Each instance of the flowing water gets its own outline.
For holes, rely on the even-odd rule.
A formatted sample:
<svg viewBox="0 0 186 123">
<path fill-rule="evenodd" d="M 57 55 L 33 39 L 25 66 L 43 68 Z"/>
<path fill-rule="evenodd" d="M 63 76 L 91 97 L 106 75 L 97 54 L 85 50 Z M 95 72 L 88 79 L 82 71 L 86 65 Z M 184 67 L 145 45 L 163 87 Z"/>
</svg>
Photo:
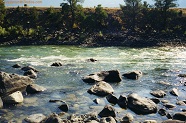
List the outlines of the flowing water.
<svg viewBox="0 0 186 123">
<path fill-rule="evenodd" d="M 92 85 L 84 83 L 81 79 L 82 77 L 92 73 L 107 70 L 119 70 L 122 74 L 134 70 L 141 70 L 144 75 L 138 80 L 129 80 L 124 78 L 120 83 L 115 84 L 111 84 L 115 91 L 114 94 L 118 97 L 122 94 L 127 95 L 133 92 L 137 93 L 143 97 L 152 97 L 149 92 L 153 90 L 160 89 L 164 90 L 168 93 L 164 99 L 169 100 L 170 103 L 176 104 L 177 100 L 186 100 L 186 87 L 179 82 L 185 82 L 184 78 L 179 78 L 177 74 L 186 73 L 186 47 L 172 47 L 150 48 L 135 48 L 113 47 L 108 47 L 90 48 L 70 46 L 10 46 L 6 47 L 0 47 L 0 71 L 11 73 L 15 73 L 23 75 L 23 71 L 10 67 L 17 63 L 22 66 L 26 66 L 30 65 L 39 70 L 38 77 L 35 81 L 35 83 L 48 89 L 44 92 L 31 95 L 24 95 L 24 103 L 14 106 L 6 106 L 0 110 L 0 121 L 2 122 L 6 120 L 14 122 L 20 122 L 29 115 L 37 113 L 41 113 L 48 115 L 54 112 L 58 113 L 62 112 L 58 109 L 59 103 L 49 103 L 49 99 L 57 99 L 64 100 L 70 106 L 68 113 L 84 114 L 90 112 L 96 111 L 99 113 L 108 102 L 104 97 L 98 97 L 102 100 L 100 104 L 96 104 L 92 101 L 97 98 L 97 96 L 88 94 L 87 91 Z M 114 106 L 117 112 L 117 117 L 122 118 L 128 111 L 134 115 L 135 121 L 139 122 L 148 119 L 154 119 L 160 122 L 167 119 L 165 116 L 161 116 L 157 113 L 148 115 L 137 115 L 128 109 L 122 109 L 117 105 Z M 178 98 L 169 94 L 169 91 L 174 87 L 179 89 L 180 96 Z M 166 110 L 171 114 L 172 114 L 186 108 L 185 106 L 176 106 L 176 108 L 172 110 Z M 63 67 L 50 67 L 51 64 L 58 61 L 62 63 Z M 96 62 L 87 62 L 90 57 L 99 60 Z M 158 104 L 158 108 L 163 108 L 162 103 Z M 169 84 L 162 84 L 163 82 Z"/>
</svg>

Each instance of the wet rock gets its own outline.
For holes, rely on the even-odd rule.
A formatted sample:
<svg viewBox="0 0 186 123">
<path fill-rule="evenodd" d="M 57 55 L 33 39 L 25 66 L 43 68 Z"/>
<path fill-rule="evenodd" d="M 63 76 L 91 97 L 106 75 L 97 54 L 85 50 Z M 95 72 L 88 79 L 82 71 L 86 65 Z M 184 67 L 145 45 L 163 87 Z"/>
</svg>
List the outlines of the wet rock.
<svg viewBox="0 0 186 123">
<path fill-rule="evenodd" d="M 174 88 L 170 91 L 170 95 L 171 94 L 175 96 L 179 96 L 178 89 Z"/>
<path fill-rule="evenodd" d="M 161 100 L 162 104 L 163 102 L 164 104 L 170 102 L 167 100 Z"/>
<path fill-rule="evenodd" d="M 58 108 L 63 111 L 66 112 L 68 112 L 69 108 L 68 104 L 66 103 L 62 103 L 64 104 L 61 104 Z"/>
<path fill-rule="evenodd" d="M 129 72 L 122 75 L 123 76 L 127 78 L 127 79 L 131 79 L 135 80 L 139 79 L 142 75 L 142 72 L 140 71 L 131 71 L 133 72 Z"/>
<path fill-rule="evenodd" d="M 155 120 L 146 120 L 142 123 L 157 123 L 157 121 Z"/>
<path fill-rule="evenodd" d="M 186 121 L 186 112 L 177 112 L 179 113 L 175 113 L 173 116 L 173 119 L 176 120 Z"/>
<path fill-rule="evenodd" d="M 52 114 L 48 117 L 44 123 L 62 123 L 62 121 L 57 114 L 54 113 Z"/>
<path fill-rule="evenodd" d="M 154 103 L 158 104 L 160 101 L 158 98 L 150 98 Z"/>
<path fill-rule="evenodd" d="M 172 119 L 172 115 L 169 113 L 167 113 L 166 116 L 168 119 Z"/>
<path fill-rule="evenodd" d="M 132 123 L 134 119 L 133 115 L 129 113 L 128 113 L 122 118 L 121 123 Z"/>
<path fill-rule="evenodd" d="M 51 66 L 53 66 L 57 67 L 62 66 L 62 63 L 58 62 L 54 62 L 54 64 L 53 62 Z"/>
<path fill-rule="evenodd" d="M 0 109 L 3 108 L 3 102 L 0 96 Z"/>
<path fill-rule="evenodd" d="M 165 107 L 169 109 L 172 109 L 176 107 L 174 104 L 167 103 L 163 105 L 165 106 Z"/>
<path fill-rule="evenodd" d="M 147 98 L 141 97 L 135 93 L 131 93 L 133 94 L 128 95 L 127 100 L 128 98 L 128 102 L 127 104 L 128 108 L 129 108 L 133 111 L 138 114 L 147 114 L 156 113 L 157 111 L 157 105 L 151 100 Z"/>
<path fill-rule="evenodd" d="M 40 123 L 46 119 L 46 116 L 42 114 L 33 114 L 24 119 L 26 122 L 31 123 Z"/>
<path fill-rule="evenodd" d="M 150 92 L 150 94 L 158 98 L 162 98 L 167 94 L 162 90 L 158 90 Z"/>
<path fill-rule="evenodd" d="M 108 116 L 116 117 L 116 113 L 114 108 L 110 105 L 106 105 L 102 111 L 98 114 L 100 117 L 110 117 Z"/>
<path fill-rule="evenodd" d="M 110 94 L 106 96 L 107 101 L 110 103 L 114 104 L 115 105 L 118 101 L 118 99 L 116 98 L 117 97 L 112 94 Z"/>
<path fill-rule="evenodd" d="M 29 78 L 36 79 L 37 78 L 37 74 L 32 70 L 29 70 L 27 71 L 22 75 L 26 76 L 31 77 Z"/>
<path fill-rule="evenodd" d="M 99 104 L 100 103 L 100 99 L 98 98 L 94 99 L 93 102 L 96 102 L 94 103 Z"/>
<path fill-rule="evenodd" d="M 31 66 L 27 66 L 22 68 L 21 69 L 21 70 L 26 71 L 33 70 L 35 72 L 39 72 L 37 69 Z"/>
<path fill-rule="evenodd" d="M 165 116 L 167 114 L 165 109 L 159 109 L 158 113 L 162 116 Z"/>
<path fill-rule="evenodd" d="M 116 120 L 112 117 L 108 116 L 110 117 L 105 117 L 101 118 L 99 123 L 116 123 Z"/>
<path fill-rule="evenodd" d="M 3 102 L 3 103 L 12 104 L 16 104 L 24 102 L 23 101 L 23 96 L 21 92 L 20 91 L 16 91 L 18 92 L 15 92 L 9 95 L 2 98 Z"/>
<path fill-rule="evenodd" d="M 97 60 L 93 58 L 91 58 L 86 61 L 95 62 L 97 61 Z"/>
<path fill-rule="evenodd" d="M 27 93 L 32 94 L 45 91 L 47 89 L 43 87 L 36 84 L 31 84 L 27 86 L 26 91 Z"/>
<path fill-rule="evenodd" d="M 185 106 L 186 104 L 185 105 L 184 101 L 177 101 L 176 104 L 178 105 Z"/>
<path fill-rule="evenodd" d="M 112 94 L 114 91 L 111 85 L 108 83 L 101 81 L 103 82 L 99 82 L 92 86 L 88 91 L 88 93 L 100 96 L 107 96 L 108 94 Z"/>
<path fill-rule="evenodd" d="M 0 95 L 3 95 L 12 93 L 18 91 L 24 90 L 26 87 L 28 85 L 33 83 L 33 79 L 32 81 L 29 77 L 25 76 L 21 76 L 16 74 L 9 74 L 4 72 L 0 72 Z"/>
<path fill-rule="evenodd" d="M 184 121 L 176 120 L 166 120 L 161 123 L 186 123 Z"/>
<path fill-rule="evenodd" d="M 87 83 L 93 83 L 102 81 L 109 82 L 120 82 L 121 81 L 120 72 L 117 70 L 112 70 L 108 71 L 103 71 L 92 74 L 89 75 L 84 77 L 82 80 Z"/>
<path fill-rule="evenodd" d="M 11 67 L 16 68 L 20 68 L 22 67 L 18 64 L 15 64 Z"/>
<path fill-rule="evenodd" d="M 122 108 L 126 108 L 127 106 L 127 97 L 123 95 L 120 95 L 119 99 L 118 100 L 118 105 Z"/>
<path fill-rule="evenodd" d="M 179 74 L 178 77 L 186 77 L 186 74 Z"/>
</svg>

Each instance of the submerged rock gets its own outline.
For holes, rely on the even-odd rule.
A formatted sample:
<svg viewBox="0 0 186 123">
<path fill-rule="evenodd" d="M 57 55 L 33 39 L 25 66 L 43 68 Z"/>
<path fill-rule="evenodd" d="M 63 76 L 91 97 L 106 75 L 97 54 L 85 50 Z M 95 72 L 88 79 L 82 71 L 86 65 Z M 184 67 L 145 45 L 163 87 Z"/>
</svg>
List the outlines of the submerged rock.
<svg viewBox="0 0 186 123">
<path fill-rule="evenodd" d="M 33 79 L 36 79 L 37 77 L 37 75 L 32 69 L 27 71 L 24 73 L 24 76 L 27 76 Z"/>
<path fill-rule="evenodd" d="M 42 114 L 33 114 L 24 119 L 26 122 L 31 123 L 40 123 L 46 119 L 46 116 Z"/>
<path fill-rule="evenodd" d="M 18 91 L 24 90 L 26 87 L 28 85 L 33 83 L 33 79 L 32 81 L 29 77 L 25 76 L 21 76 L 16 74 L 9 74 L 4 72 L 0 72 L 0 94 L 3 95 L 12 93 Z"/>
<path fill-rule="evenodd" d="M 22 68 L 21 69 L 21 70 L 26 71 L 33 70 L 35 72 L 39 72 L 37 69 L 31 66 L 27 66 Z"/>
<path fill-rule="evenodd" d="M 15 64 L 11 67 L 16 68 L 20 68 L 22 67 L 18 64 Z"/>
<path fill-rule="evenodd" d="M 58 62 L 55 62 L 50 65 L 53 66 L 57 67 L 62 66 L 62 63 Z"/>
<path fill-rule="evenodd" d="M 127 100 L 128 98 L 128 102 L 127 104 L 128 108 L 129 108 L 133 111 L 138 114 L 147 114 L 156 113 L 157 111 L 157 105 L 151 100 L 147 98 L 141 97 L 135 93 L 131 93 L 133 94 L 128 95 Z"/>
<path fill-rule="evenodd" d="M 110 105 L 106 105 L 102 111 L 98 114 L 100 117 L 107 117 L 111 116 L 112 117 L 116 117 L 116 113 L 114 108 Z"/>
<path fill-rule="evenodd" d="M 93 83 L 102 81 L 109 82 L 120 82 L 121 80 L 120 72 L 117 70 L 111 70 L 109 71 L 103 71 L 92 74 L 89 75 L 84 77 L 82 80 L 85 82 L 89 83 Z"/>
<path fill-rule="evenodd" d="M 18 92 L 15 92 L 9 95 L 2 98 L 3 102 L 9 104 L 16 104 L 24 102 L 23 101 L 23 96 L 21 92 L 20 91 L 16 91 Z"/>
<path fill-rule="evenodd" d="M 86 61 L 95 62 L 97 61 L 97 60 L 93 58 L 91 58 Z"/>
<path fill-rule="evenodd" d="M 27 86 L 26 91 L 27 93 L 32 94 L 45 91 L 47 89 L 43 87 L 36 84 L 31 84 Z"/>
<path fill-rule="evenodd" d="M 163 90 L 158 90 L 150 92 L 150 94 L 158 98 L 162 98 L 167 95 L 166 94 Z"/>
<path fill-rule="evenodd" d="M 101 82 L 99 82 L 92 86 L 88 91 L 88 93 L 100 96 L 107 96 L 108 94 L 112 94 L 114 91 L 111 85 L 110 84 L 103 81 Z"/>
<path fill-rule="evenodd" d="M 129 72 L 122 75 L 123 76 L 127 78 L 127 79 L 131 79 L 135 80 L 139 79 L 142 75 L 142 72 L 140 71 L 131 71 L 133 72 Z"/>
</svg>

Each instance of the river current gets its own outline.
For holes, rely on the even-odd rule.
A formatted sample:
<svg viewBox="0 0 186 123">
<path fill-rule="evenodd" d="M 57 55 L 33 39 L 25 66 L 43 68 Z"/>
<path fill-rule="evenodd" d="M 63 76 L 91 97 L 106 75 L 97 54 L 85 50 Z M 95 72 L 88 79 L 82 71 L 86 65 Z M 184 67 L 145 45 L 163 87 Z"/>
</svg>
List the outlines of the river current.
<svg viewBox="0 0 186 123">
<path fill-rule="evenodd" d="M 163 99 L 167 100 L 171 103 L 176 105 L 177 100 L 186 100 L 186 87 L 180 82 L 185 82 L 184 78 L 178 77 L 178 74 L 182 74 L 186 73 L 186 47 L 171 47 L 149 48 L 136 48 L 114 47 L 105 47 L 93 48 L 70 46 L 56 46 L 51 45 L 47 46 L 14 46 L 0 47 L 0 71 L 22 75 L 24 71 L 10 67 L 15 64 L 20 64 L 22 67 L 30 65 L 39 70 L 38 77 L 34 82 L 37 84 L 47 88 L 47 90 L 38 94 L 28 95 L 24 95 L 24 103 L 14 106 L 7 106 L 0 110 L 0 122 L 6 121 L 18 122 L 22 122 L 23 119 L 32 114 L 41 113 L 48 115 L 54 112 L 58 113 L 62 112 L 58 108 L 59 103 L 50 103 L 49 99 L 57 99 L 64 100 L 69 106 L 69 110 L 66 115 L 74 113 L 79 114 L 83 114 L 95 111 L 100 112 L 106 104 L 110 103 L 103 97 L 98 97 L 94 95 L 90 95 L 87 91 L 92 85 L 83 82 L 81 78 L 92 73 L 107 70 L 119 70 L 121 74 L 135 70 L 139 70 L 143 72 L 143 76 L 138 80 L 130 80 L 125 78 L 119 83 L 115 83 L 111 84 L 115 91 L 114 94 L 118 98 L 121 94 L 126 95 L 134 92 L 143 97 L 147 97 L 152 98 L 153 96 L 149 94 L 153 90 L 161 89 L 168 93 Z M 157 113 L 148 115 L 137 115 L 129 109 L 122 109 L 117 105 L 114 106 L 117 112 L 117 117 L 122 118 L 126 112 L 133 114 L 135 121 L 139 122 L 148 119 L 153 119 L 159 122 L 167 119 L 166 116 L 161 116 Z M 172 110 L 167 110 L 171 115 L 186 108 L 186 106 L 177 106 Z M 176 97 L 169 94 L 169 92 L 173 87 L 178 88 L 180 96 Z M 64 65 L 60 67 L 51 67 L 50 65 L 55 62 L 60 62 Z M 101 98 L 101 104 L 96 104 L 92 101 L 97 98 Z M 89 62 L 86 60 L 91 58 L 93 58 L 99 61 L 93 62 Z M 162 104 L 158 104 L 158 108 L 163 108 Z"/>
</svg>

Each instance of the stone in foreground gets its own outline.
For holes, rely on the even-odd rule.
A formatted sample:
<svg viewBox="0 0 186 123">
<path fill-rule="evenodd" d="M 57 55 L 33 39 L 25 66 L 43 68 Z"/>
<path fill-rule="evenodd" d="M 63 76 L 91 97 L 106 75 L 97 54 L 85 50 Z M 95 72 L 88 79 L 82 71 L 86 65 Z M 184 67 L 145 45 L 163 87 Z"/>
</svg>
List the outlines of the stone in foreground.
<svg viewBox="0 0 186 123">
<path fill-rule="evenodd" d="M 116 113 L 114 108 L 110 105 L 106 105 L 102 111 L 98 114 L 100 117 L 107 117 L 111 116 L 112 117 L 116 117 Z"/>
<path fill-rule="evenodd" d="M 33 114 L 24 119 L 26 122 L 31 123 L 40 123 L 46 119 L 46 116 L 42 114 Z"/>
<path fill-rule="evenodd" d="M 186 121 L 186 112 L 177 112 L 179 113 L 175 113 L 173 116 L 173 119 L 177 120 Z"/>
<path fill-rule="evenodd" d="M 167 95 L 166 94 L 163 90 L 158 90 L 150 92 L 150 94 L 158 98 L 162 98 Z"/>
<path fill-rule="evenodd" d="M 135 93 L 131 93 L 133 94 L 128 95 L 127 100 L 128 98 L 128 102 L 127 104 L 128 108 L 129 108 L 133 111 L 138 114 L 147 114 L 156 113 L 157 111 L 157 105 L 151 100 L 147 98 L 141 97 L 137 94 Z"/>
<path fill-rule="evenodd" d="M 47 89 L 43 87 L 36 84 L 31 84 L 27 86 L 26 91 L 27 93 L 32 94 L 45 91 Z"/>
<path fill-rule="evenodd" d="M 3 102 L 5 103 L 12 104 L 16 104 L 24 102 L 23 101 L 23 96 L 21 92 L 20 91 L 16 91 L 18 92 L 15 92 L 9 95 L 2 98 Z"/>
</svg>

